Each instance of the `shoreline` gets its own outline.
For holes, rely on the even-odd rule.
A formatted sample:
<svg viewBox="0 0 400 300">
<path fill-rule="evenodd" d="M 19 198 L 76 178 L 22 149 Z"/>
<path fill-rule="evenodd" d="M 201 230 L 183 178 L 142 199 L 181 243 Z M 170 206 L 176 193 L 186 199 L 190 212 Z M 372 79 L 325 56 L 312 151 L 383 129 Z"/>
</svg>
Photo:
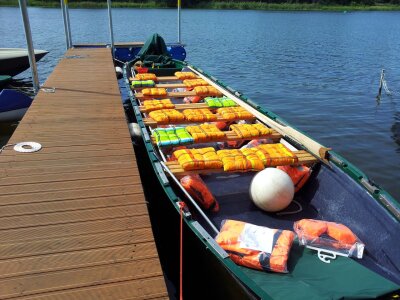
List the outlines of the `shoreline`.
<svg viewBox="0 0 400 300">
<path fill-rule="evenodd" d="M 369 5 L 326 5 L 302 3 L 271 3 L 249 2 L 204 2 L 192 7 L 187 7 L 191 9 L 211 9 L 220 10 L 224 9 L 231 10 L 254 10 L 277 11 L 331 11 L 335 12 L 368 11 L 400 11 L 400 5 L 389 4 Z M 151 1 L 144 3 L 120 2 L 117 1 L 112 3 L 112 7 L 117 8 L 126 8 L 163 9 L 161 8 L 170 9 L 175 7 L 169 7 L 163 3 L 155 1 Z M 107 8 L 107 3 L 86 1 L 84 2 L 72 2 L 68 4 L 70 8 Z M 33 7 L 52 8 L 59 8 L 61 4 L 57 1 L 51 2 L 37 0 L 29 1 L 29 6 Z M 0 0 L 0 7 L 18 7 L 18 0 Z"/>
</svg>

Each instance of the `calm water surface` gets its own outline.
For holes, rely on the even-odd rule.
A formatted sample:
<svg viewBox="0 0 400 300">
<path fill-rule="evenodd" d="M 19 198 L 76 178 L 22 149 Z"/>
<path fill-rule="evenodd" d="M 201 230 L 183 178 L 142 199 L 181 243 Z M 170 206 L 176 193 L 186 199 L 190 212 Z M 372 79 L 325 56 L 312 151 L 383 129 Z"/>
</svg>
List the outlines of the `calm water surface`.
<svg viewBox="0 0 400 300">
<path fill-rule="evenodd" d="M 188 60 L 239 90 L 252 99 L 282 116 L 288 121 L 309 134 L 325 145 L 331 147 L 356 165 L 400 200 L 400 59 L 400 12 L 364 12 L 350 13 L 300 12 L 226 11 L 198 10 L 183 10 L 182 39 L 187 44 Z M 142 41 L 153 32 L 158 32 L 169 42 L 176 42 L 176 10 L 151 10 L 113 9 L 115 37 L 116 41 Z M 65 40 L 60 9 L 31 8 L 29 11 L 35 48 L 45 49 L 51 51 L 39 64 L 40 79 L 43 83 L 65 51 Z M 103 9 L 74 9 L 70 11 L 73 42 L 107 42 L 109 38 L 107 28 L 107 12 Z M 25 40 L 20 14 L 18 8 L 0 8 L 0 47 L 25 47 Z M 382 68 L 386 69 L 388 86 L 396 93 L 391 97 L 385 96 L 378 105 L 375 98 L 378 88 L 380 72 Z M 3 143 L 10 129 L 10 125 L 1 125 L 0 129 Z M 21 77 L 28 77 L 30 72 L 25 72 Z"/>
</svg>

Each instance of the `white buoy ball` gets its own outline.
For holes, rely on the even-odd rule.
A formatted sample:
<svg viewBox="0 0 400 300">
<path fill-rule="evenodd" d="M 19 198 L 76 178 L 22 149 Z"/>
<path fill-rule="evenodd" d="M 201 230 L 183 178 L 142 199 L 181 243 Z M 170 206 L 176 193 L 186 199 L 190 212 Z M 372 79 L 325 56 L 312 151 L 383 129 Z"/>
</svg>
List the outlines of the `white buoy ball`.
<svg viewBox="0 0 400 300">
<path fill-rule="evenodd" d="M 256 206 L 263 210 L 270 212 L 274 212 L 279 211 L 287 207 L 292 201 L 294 194 L 294 185 L 291 179 L 287 173 L 281 170 L 274 168 L 266 168 L 255 175 L 250 186 L 250 196 Z"/>
</svg>

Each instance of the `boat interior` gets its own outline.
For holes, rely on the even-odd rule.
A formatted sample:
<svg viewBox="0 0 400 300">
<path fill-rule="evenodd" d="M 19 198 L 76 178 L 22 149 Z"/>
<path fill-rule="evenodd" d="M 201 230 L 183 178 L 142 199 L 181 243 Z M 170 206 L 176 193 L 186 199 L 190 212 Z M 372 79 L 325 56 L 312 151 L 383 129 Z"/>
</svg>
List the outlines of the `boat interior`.
<svg viewBox="0 0 400 300">
<path fill-rule="evenodd" d="M 271 228 L 293 230 L 293 223 L 302 219 L 314 219 L 340 223 L 349 227 L 365 245 L 364 255 L 362 259 L 339 257 L 329 263 L 320 262 L 315 251 L 301 246 L 295 239 L 288 259 L 288 275 L 256 270 L 241 266 L 237 267 L 270 296 L 282 298 L 292 298 L 296 294 L 312 299 L 373 298 L 393 292 L 399 288 L 400 280 L 399 222 L 361 186 L 335 164 L 322 159 L 309 151 L 269 125 L 268 118 L 257 115 L 244 102 L 228 93 L 191 67 L 187 67 L 182 71 L 193 74 L 190 82 L 200 86 L 191 86 L 187 80 L 174 76 L 150 76 L 155 83 L 150 87 L 139 81 L 144 79 L 131 64 L 127 70 L 135 100 L 132 104 L 139 109 L 157 155 L 172 176 L 179 180 L 188 175 L 199 175 L 217 201 L 219 209 L 201 208 L 202 212 L 188 198 L 181 183 L 176 182 L 176 193 L 184 200 L 192 215 L 214 239 L 224 220 L 236 220 Z M 293 202 L 284 210 L 277 212 L 267 212 L 259 208 L 253 203 L 249 190 L 255 173 L 267 167 L 275 167 L 283 165 L 301 165 L 310 168 L 311 175 L 303 187 L 295 193 Z M 246 163 L 234 163 L 232 168 L 227 164 L 187 163 L 188 169 L 177 156 L 177 151 L 207 150 L 214 151 L 260 148 L 260 145 L 279 145 L 283 150 L 265 150 L 278 153 L 260 167 L 242 152 L 228 152 L 227 157 L 240 156 Z M 255 133 L 250 134 L 241 127 L 256 124 L 263 126 Z M 233 100 L 224 114 L 224 103 L 213 103 L 213 99 Z M 202 90 L 202 86 L 212 86 L 218 89 Z M 214 129 L 198 126 L 211 123 Z M 165 135 L 165 130 L 171 130 L 175 135 Z M 218 134 L 209 133 L 217 127 Z M 230 111 L 233 107 L 244 110 Z M 168 114 L 167 109 L 174 111 Z M 234 127 L 240 123 L 239 129 Z M 180 133 L 182 127 L 185 131 Z"/>
</svg>

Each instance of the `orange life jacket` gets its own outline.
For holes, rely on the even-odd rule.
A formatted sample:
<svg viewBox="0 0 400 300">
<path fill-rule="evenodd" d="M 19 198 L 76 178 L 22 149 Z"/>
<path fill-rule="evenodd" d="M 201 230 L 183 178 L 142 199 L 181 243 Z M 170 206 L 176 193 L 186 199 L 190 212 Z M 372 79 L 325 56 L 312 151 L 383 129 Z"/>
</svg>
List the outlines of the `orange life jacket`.
<svg viewBox="0 0 400 300">
<path fill-rule="evenodd" d="M 265 251 L 255 250 L 242 247 L 242 233 L 244 232 L 246 225 L 254 226 L 255 225 L 249 224 L 244 222 L 232 220 L 226 220 L 223 225 L 216 239 L 217 243 L 228 253 L 233 261 L 238 264 L 247 267 L 260 270 L 284 273 L 288 273 L 287 263 L 290 250 L 295 236 L 292 231 L 284 230 L 270 229 L 265 227 L 257 226 L 254 227 L 263 228 L 272 231 L 273 235 L 271 240 L 272 244 L 271 247 L 272 251 L 269 253 Z"/>
<path fill-rule="evenodd" d="M 302 188 L 309 178 L 311 174 L 311 169 L 308 167 L 303 165 L 295 166 L 291 166 L 288 165 L 284 166 L 277 166 L 277 168 L 281 170 L 286 172 L 290 177 L 292 180 L 295 187 L 295 192 L 299 191 Z"/>
<path fill-rule="evenodd" d="M 357 236 L 346 226 L 342 224 L 332 222 L 328 222 L 320 220 L 307 219 L 303 219 L 294 223 L 294 229 L 298 236 L 301 243 L 307 245 L 311 245 L 322 248 L 327 247 L 331 247 L 337 249 L 351 249 L 358 240 Z"/>
<path fill-rule="evenodd" d="M 219 212 L 219 205 L 215 198 L 199 175 L 188 175 L 183 177 L 180 181 L 182 185 L 185 189 L 191 196 L 197 202 L 205 209 L 209 209 L 213 212 Z"/>
</svg>

